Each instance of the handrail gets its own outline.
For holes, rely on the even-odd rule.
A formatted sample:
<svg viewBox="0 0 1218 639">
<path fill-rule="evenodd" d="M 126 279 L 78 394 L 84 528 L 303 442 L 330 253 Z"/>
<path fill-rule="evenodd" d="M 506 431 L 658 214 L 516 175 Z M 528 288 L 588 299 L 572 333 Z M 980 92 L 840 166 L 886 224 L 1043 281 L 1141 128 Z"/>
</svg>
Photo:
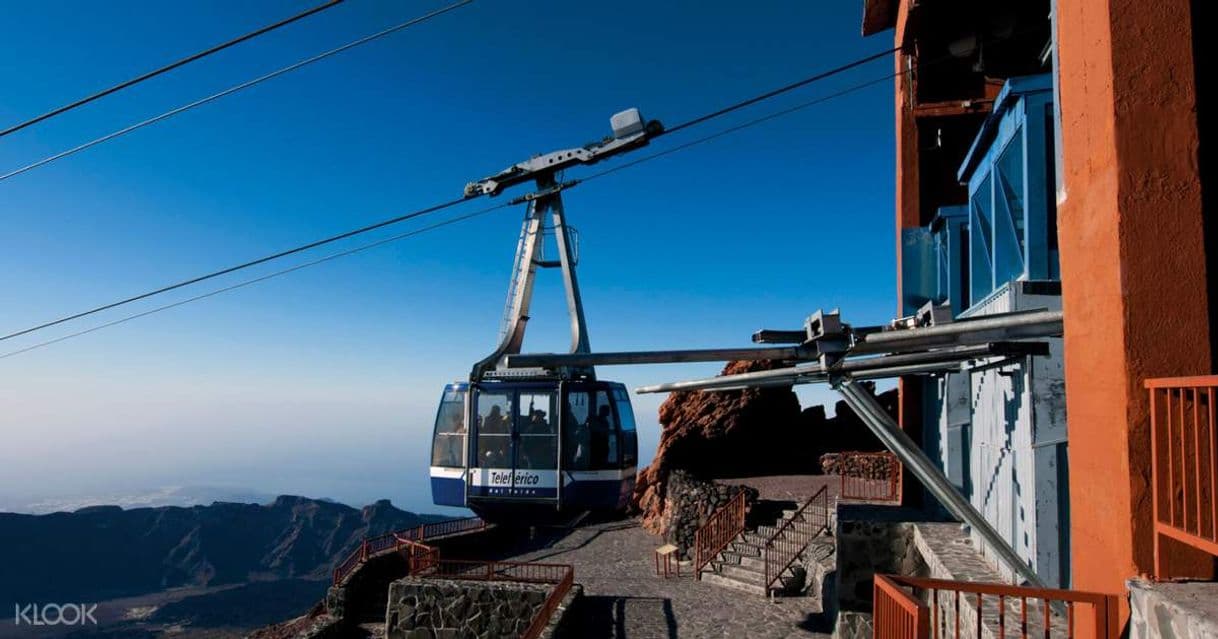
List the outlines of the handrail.
<svg viewBox="0 0 1218 639">
<path fill-rule="evenodd" d="M 876 639 L 928 639 L 932 637 L 959 637 L 962 623 L 971 626 L 965 633 L 977 637 L 985 636 L 984 627 L 991 627 L 989 635 L 1004 639 L 1009 636 L 1048 638 L 1056 636 L 1085 639 L 1117 639 L 1121 633 L 1118 596 L 1093 592 L 1025 587 L 998 583 L 970 582 L 876 574 L 873 607 L 874 635 Z M 923 597 L 915 597 L 901 588 L 909 588 L 924 591 Z"/>
<path fill-rule="evenodd" d="M 1215 410 L 1218 397 L 1218 375 L 1149 379 L 1144 382 L 1149 394 L 1151 431 L 1152 511 L 1154 515 L 1154 569 L 1156 578 L 1165 579 L 1175 576 L 1197 576 L 1169 574 L 1161 547 L 1163 538 L 1167 537 L 1218 557 L 1218 477 L 1218 415 Z"/>
<path fill-rule="evenodd" d="M 712 513 L 705 523 L 699 527 L 695 534 L 694 573 L 696 578 L 700 580 L 702 568 L 727 547 L 744 529 L 747 505 L 745 491 L 741 489 L 729 502 Z"/>
<path fill-rule="evenodd" d="M 542 608 L 535 616 L 530 625 L 522 635 L 520 639 L 536 639 L 542 635 L 549 623 L 554 613 L 570 591 L 574 584 L 574 568 L 567 565 L 567 570 L 561 581 L 551 590 L 544 603 Z"/>
<path fill-rule="evenodd" d="M 816 493 L 804 502 L 791 518 L 787 519 L 766 542 L 764 549 L 765 577 L 765 588 L 768 592 L 771 587 L 820 532 L 828 530 L 829 522 L 829 511 L 827 486 L 822 486 Z M 803 521 L 803 513 L 818 500 L 820 501 L 821 522 L 819 527 Z M 788 539 L 783 536 L 788 531 L 797 533 L 796 539 Z"/>
<path fill-rule="evenodd" d="M 929 609 L 924 603 L 901 588 L 889 576 L 877 574 L 874 576 L 873 597 L 873 611 L 872 618 L 874 639 L 924 639 L 929 636 Z"/>
<path fill-rule="evenodd" d="M 398 543 L 398 553 L 405 549 L 408 566 L 408 574 L 415 575 L 431 570 L 440 559 L 440 549 L 404 537 L 395 535 Z"/>
<path fill-rule="evenodd" d="M 332 576 L 333 585 L 339 586 L 364 563 L 371 558 L 391 550 L 395 552 L 401 551 L 402 540 L 417 542 L 438 537 L 444 537 L 484 529 L 487 524 L 478 517 L 470 517 L 435 522 L 387 533 L 371 538 L 366 539 L 341 562 L 335 566 Z"/>
</svg>

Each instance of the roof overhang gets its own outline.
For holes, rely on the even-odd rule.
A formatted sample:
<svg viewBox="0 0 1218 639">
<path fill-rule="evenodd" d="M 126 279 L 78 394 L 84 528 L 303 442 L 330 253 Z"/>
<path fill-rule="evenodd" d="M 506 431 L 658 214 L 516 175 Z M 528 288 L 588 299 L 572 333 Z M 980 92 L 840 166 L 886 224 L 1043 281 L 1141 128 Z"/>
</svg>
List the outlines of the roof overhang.
<svg viewBox="0 0 1218 639">
<path fill-rule="evenodd" d="M 899 0 L 864 0 L 864 6 L 862 28 L 862 35 L 869 36 L 894 27 L 896 25 L 897 11 Z"/>
</svg>

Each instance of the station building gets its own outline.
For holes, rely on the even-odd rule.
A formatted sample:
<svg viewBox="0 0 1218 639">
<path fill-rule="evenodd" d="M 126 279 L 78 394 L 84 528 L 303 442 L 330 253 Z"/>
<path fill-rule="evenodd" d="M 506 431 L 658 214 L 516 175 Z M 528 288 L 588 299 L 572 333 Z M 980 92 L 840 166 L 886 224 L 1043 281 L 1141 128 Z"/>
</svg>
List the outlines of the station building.
<svg viewBox="0 0 1218 639">
<path fill-rule="evenodd" d="M 900 422 L 1044 583 L 1061 588 L 1125 594 L 1132 578 L 1214 580 L 1218 563 L 1218 450 L 1215 415 L 1218 314 L 1218 215 L 1214 214 L 1211 66 L 1199 52 L 1205 0 L 1037 0 L 1031 1 L 865 0 L 862 32 L 897 46 L 894 102 L 899 315 L 908 316 L 930 305 L 959 318 L 1044 308 L 1064 311 L 1064 337 L 1049 341 L 1049 355 L 1009 359 L 936 376 L 901 380 Z M 927 498 L 908 490 L 908 502 Z"/>
</svg>

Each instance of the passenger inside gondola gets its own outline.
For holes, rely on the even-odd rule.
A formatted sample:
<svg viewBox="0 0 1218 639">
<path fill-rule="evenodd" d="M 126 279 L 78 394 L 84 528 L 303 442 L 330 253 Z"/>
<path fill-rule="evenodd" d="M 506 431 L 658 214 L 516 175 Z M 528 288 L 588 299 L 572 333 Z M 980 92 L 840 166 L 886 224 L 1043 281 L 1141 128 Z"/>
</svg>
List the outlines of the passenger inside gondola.
<svg viewBox="0 0 1218 639">
<path fill-rule="evenodd" d="M 506 434 L 508 431 L 508 423 L 506 418 L 503 414 L 499 405 L 493 405 L 490 410 L 489 414 L 483 419 L 481 427 L 482 432 L 492 434 Z"/>
<path fill-rule="evenodd" d="M 480 417 L 478 437 L 478 457 L 480 466 L 490 468 L 507 468 L 511 467 L 510 450 L 510 411 L 506 414 L 495 396 L 489 394 L 484 398 L 497 403 L 492 404 L 485 416 Z"/>
<path fill-rule="evenodd" d="M 518 440 L 519 454 L 517 462 L 521 467 L 531 469 L 550 469 L 557 468 L 557 441 L 555 430 L 555 425 L 547 416 L 546 411 L 539 409 L 529 410 L 527 422 L 522 416 L 522 423 L 518 429 L 520 436 Z M 544 397 L 548 404 L 550 398 Z"/>
<path fill-rule="evenodd" d="M 588 435 L 590 443 L 590 450 L 592 468 L 603 468 L 607 462 L 608 452 L 608 442 L 610 434 L 610 407 L 606 405 L 600 405 L 597 415 L 588 419 Z"/>
<path fill-rule="evenodd" d="M 588 413 L 588 393 L 573 392 L 568 395 L 567 409 L 563 413 L 563 434 L 564 466 L 571 470 L 588 470 L 590 458 L 589 451 L 589 432 L 586 417 Z"/>
</svg>

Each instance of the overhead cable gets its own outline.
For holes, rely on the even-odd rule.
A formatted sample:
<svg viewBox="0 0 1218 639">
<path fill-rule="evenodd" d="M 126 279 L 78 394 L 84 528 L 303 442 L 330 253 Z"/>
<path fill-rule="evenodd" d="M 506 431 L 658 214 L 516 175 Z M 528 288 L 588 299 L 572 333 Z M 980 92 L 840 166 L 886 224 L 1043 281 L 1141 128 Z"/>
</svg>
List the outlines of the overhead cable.
<svg viewBox="0 0 1218 639">
<path fill-rule="evenodd" d="M 66 150 L 47 157 L 0 175 L 0 182 L 114 139 L 232 94 L 254 86 L 342 52 L 416 25 L 448 12 L 469 4 L 475 0 L 462 0 L 394 26 L 308 58 L 194 101 L 141 121 Z"/>
<path fill-rule="evenodd" d="M 1 354 L 0 359 L 5 359 L 128 322 L 269 280 L 324 263 L 348 256 L 474 218 L 512 205 L 516 202 L 509 201 L 399 234 L 270 273 L 219 288 L 181 300 L 129 315 L 82 330 Z"/>
<path fill-rule="evenodd" d="M 463 202 L 465 197 L 419 210 L 340 234 L 182 281 L 69 315 L 1 336 L 1 342 L 155 296 L 262 264 L 384 227 L 449 208 Z M 574 183 L 594 179 L 683 150 L 761 123 L 853 92 L 893 78 L 897 74 L 890 74 L 808 102 L 746 122 L 695 140 L 597 172 Z M 684 128 L 705 122 L 713 117 L 713 113 L 680 126 Z M 751 99 L 730 108 L 735 109 L 747 104 L 755 104 L 757 100 Z M 811 79 L 806 79 L 788 86 L 805 86 Z M 832 70 L 811 77 L 828 77 Z M 764 95 L 771 97 L 779 94 L 771 90 Z M 851 65 L 843 65 L 842 69 Z"/>
<path fill-rule="evenodd" d="M 323 4 L 294 15 L 173 62 L 54 109 L 38 116 L 0 130 L 0 138 L 80 107 L 117 92 L 166 73 L 190 63 L 209 56 L 259 36 L 270 32 L 340 4 L 343 0 L 329 0 Z"/>
<path fill-rule="evenodd" d="M 670 134 L 708 121 L 811 84 L 834 76 L 876 60 L 881 59 L 902 50 L 902 46 L 884 51 L 878 52 L 786 85 L 692 119 L 667 128 L 662 134 Z"/>
<path fill-rule="evenodd" d="M 165 286 L 149 291 L 69 315 L 9 334 L 0 337 L 0 341 L 4 341 L 145 299 L 230 274 L 285 257 L 300 253 L 365 233 L 443 210 L 464 202 L 466 198 L 461 198 L 428 207 L 292 248 Z"/>
</svg>

